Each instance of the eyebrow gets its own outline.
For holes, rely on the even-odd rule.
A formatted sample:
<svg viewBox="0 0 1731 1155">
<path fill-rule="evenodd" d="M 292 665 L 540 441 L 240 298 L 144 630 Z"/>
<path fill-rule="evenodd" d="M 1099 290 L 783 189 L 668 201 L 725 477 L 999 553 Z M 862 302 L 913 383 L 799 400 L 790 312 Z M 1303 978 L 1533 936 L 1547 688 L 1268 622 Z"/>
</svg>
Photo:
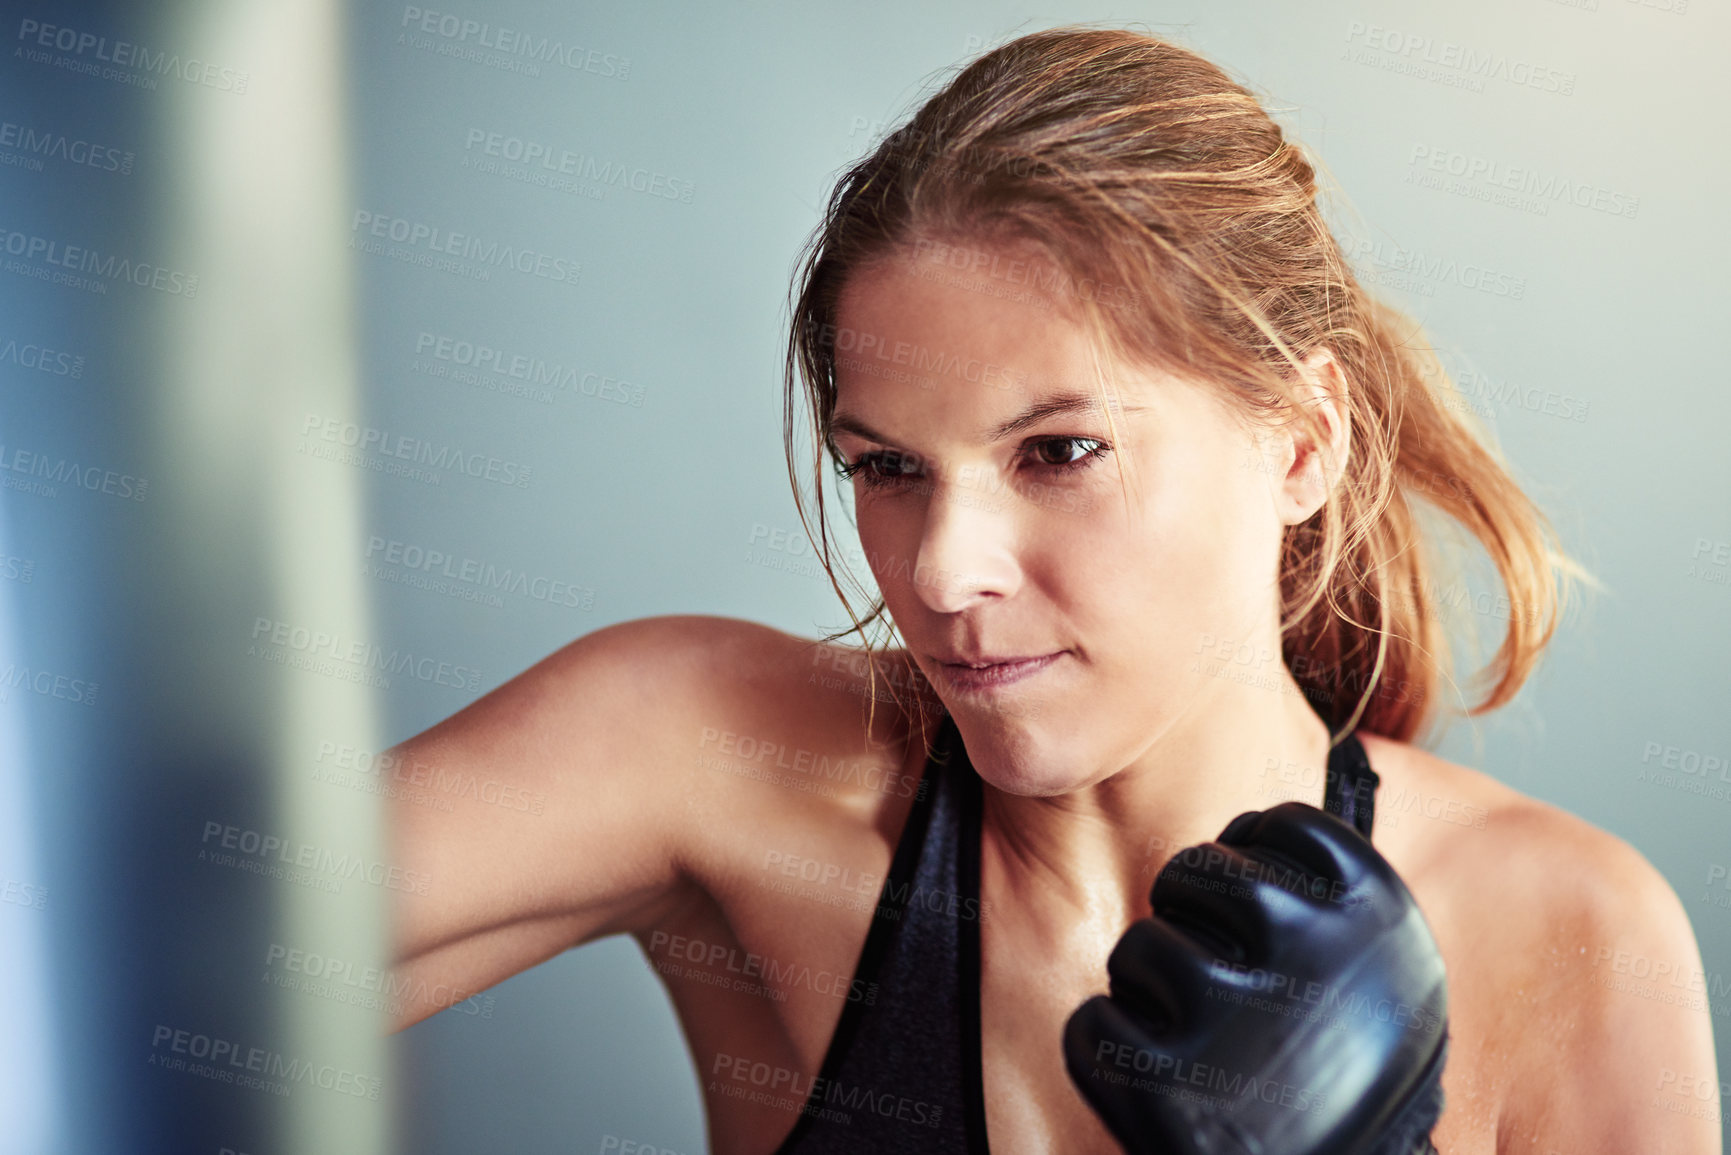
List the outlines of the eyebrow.
<svg viewBox="0 0 1731 1155">
<path fill-rule="evenodd" d="M 1100 406 L 1098 396 L 1087 392 L 1069 392 L 1055 395 L 1033 403 L 1017 415 L 989 430 L 984 438 L 988 442 L 1001 441 L 1048 418 L 1064 414 L 1098 410 Z M 830 424 L 832 432 L 847 432 L 866 439 L 888 445 L 895 441 L 878 433 L 861 420 L 848 413 L 833 414 Z"/>
</svg>

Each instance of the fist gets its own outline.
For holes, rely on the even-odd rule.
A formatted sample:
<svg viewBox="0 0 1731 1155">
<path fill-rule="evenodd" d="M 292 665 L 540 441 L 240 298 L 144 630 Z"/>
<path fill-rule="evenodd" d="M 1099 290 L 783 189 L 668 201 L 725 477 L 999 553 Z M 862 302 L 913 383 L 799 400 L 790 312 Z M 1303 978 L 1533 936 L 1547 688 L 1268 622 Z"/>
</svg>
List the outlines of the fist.
<svg viewBox="0 0 1731 1155">
<path fill-rule="evenodd" d="M 1446 1054 L 1447 998 L 1444 964 L 1429 928 L 1404 883 L 1381 855 L 1350 825 L 1310 805 L 1292 802 L 1237 817 L 1215 841 L 1181 851 L 1163 869 L 1151 890 L 1152 917 L 1132 924 L 1107 960 L 1111 993 L 1089 999 L 1067 1021 L 1063 1041 L 1067 1069 L 1077 1087 L 1128 1152 L 1362 1155 L 1387 1150 L 1429 1150 L 1427 1134 L 1441 1108 L 1440 1077 Z M 1386 1142 L 1397 1131 L 1407 1136 L 1404 1147 Z"/>
</svg>

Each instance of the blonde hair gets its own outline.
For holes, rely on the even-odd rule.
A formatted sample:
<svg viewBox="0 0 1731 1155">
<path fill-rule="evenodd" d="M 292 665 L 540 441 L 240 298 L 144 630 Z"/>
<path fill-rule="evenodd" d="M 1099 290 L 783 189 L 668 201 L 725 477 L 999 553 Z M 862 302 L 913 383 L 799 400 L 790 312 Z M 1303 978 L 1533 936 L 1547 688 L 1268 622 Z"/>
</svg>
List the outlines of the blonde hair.
<svg viewBox="0 0 1731 1155">
<path fill-rule="evenodd" d="M 1314 167 L 1251 94 L 1197 54 L 1155 37 L 1115 29 L 1059 28 L 1020 37 L 974 60 L 838 181 L 796 273 L 786 371 L 784 442 L 799 512 L 854 626 L 869 649 L 866 626 L 888 622 L 880 599 L 861 617 L 835 573 L 824 506 L 822 457 L 837 457 L 829 427 L 835 404 L 836 308 L 845 281 L 866 266 L 939 238 L 1033 244 L 1062 272 L 1046 281 L 1118 353 L 1224 388 L 1252 413 L 1320 425 L 1294 389 L 1299 361 L 1318 347 L 1329 347 L 1344 373 L 1352 440 L 1340 483 L 1314 517 L 1286 531 L 1280 564 L 1283 659 L 1315 709 L 1336 733 L 1357 727 L 1409 741 L 1433 718 L 1439 683 L 1452 673 L 1416 504 L 1421 500 L 1460 524 L 1484 547 L 1514 607 L 1500 645 L 1480 675 L 1486 689 L 1468 713 L 1491 711 L 1516 695 L 1554 633 L 1575 567 L 1558 551 L 1546 519 L 1447 398 L 1448 379 L 1414 322 L 1364 291 L 1318 209 Z M 805 424 L 816 529 L 801 479 L 800 425 Z"/>
</svg>

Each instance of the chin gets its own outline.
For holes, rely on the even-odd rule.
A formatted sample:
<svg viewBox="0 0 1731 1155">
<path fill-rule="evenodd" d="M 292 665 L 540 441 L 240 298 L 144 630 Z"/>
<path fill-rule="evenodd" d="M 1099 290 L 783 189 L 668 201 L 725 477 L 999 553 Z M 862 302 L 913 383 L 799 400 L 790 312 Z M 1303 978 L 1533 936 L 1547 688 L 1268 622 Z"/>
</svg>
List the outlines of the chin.
<svg viewBox="0 0 1731 1155">
<path fill-rule="evenodd" d="M 971 763 L 981 779 L 1005 793 L 1034 797 L 1053 796 L 1068 793 L 1087 783 L 1086 762 L 1078 757 L 1080 752 L 1074 744 L 1061 739 L 1035 717 L 1009 710 L 981 710 L 958 702 L 950 708 Z"/>
</svg>

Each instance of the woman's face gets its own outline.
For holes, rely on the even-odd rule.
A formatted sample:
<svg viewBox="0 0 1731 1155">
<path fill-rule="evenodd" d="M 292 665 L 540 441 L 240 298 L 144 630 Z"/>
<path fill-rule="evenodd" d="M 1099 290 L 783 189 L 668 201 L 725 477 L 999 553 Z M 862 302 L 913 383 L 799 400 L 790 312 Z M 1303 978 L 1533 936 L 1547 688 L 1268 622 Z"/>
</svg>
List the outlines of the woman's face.
<svg viewBox="0 0 1731 1155">
<path fill-rule="evenodd" d="M 850 468 L 858 528 L 874 577 L 912 657 L 946 703 L 982 776 L 1002 790 L 1025 795 L 1055 795 L 1097 782 L 1127 765 L 1185 718 L 1213 717 L 1247 692 L 1275 693 L 1284 679 L 1278 632 L 1277 560 L 1283 525 L 1282 478 L 1291 462 L 1290 440 L 1261 436 L 1214 390 L 1154 369 L 1119 365 L 1108 373 L 1109 424 L 1088 339 L 1061 299 L 1017 297 L 1018 285 L 920 260 L 917 254 L 867 267 L 846 283 L 837 311 L 835 444 Z M 1017 253 L 993 249 L 1004 271 Z"/>
</svg>

